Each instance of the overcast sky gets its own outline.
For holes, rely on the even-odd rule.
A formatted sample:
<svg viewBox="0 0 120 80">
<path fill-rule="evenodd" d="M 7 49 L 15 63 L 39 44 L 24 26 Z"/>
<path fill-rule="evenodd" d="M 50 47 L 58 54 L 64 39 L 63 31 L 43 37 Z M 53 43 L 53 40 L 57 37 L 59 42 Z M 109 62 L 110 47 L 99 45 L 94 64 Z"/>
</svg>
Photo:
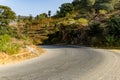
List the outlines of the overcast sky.
<svg viewBox="0 0 120 80">
<path fill-rule="evenodd" d="M 0 0 L 0 5 L 4 5 L 8 6 L 18 15 L 23 15 L 27 16 L 31 14 L 34 16 L 36 16 L 38 14 L 45 12 L 47 13 L 49 9 L 50 10 L 52 11 L 52 14 L 55 14 L 58 9 L 62 3 L 71 2 L 74 0 Z"/>
</svg>

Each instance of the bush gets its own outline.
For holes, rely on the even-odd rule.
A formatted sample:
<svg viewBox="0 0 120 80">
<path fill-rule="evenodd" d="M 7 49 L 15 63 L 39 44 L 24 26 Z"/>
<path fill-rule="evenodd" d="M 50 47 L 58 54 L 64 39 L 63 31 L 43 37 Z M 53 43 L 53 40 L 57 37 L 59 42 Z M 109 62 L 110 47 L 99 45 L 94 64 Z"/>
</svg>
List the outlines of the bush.
<svg viewBox="0 0 120 80">
<path fill-rule="evenodd" d="M 114 10 L 114 6 L 112 4 L 108 3 L 102 3 L 100 4 L 96 4 L 96 7 L 94 7 L 98 9 L 96 10 L 105 10 L 109 12 L 110 12 Z"/>
<path fill-rule="evenodd" d="M 83 26 L 88 26 L 88 20 L 84 18 L 80 18 L 79 20 L 78 18 L 78 23 Z"/>
<path fill-rule="evenodd" d="M 105 37 L 106 43 L 106 45 L 112 47 L 114 45 L 115 41 L 115 37 L 112 35 L 113 36 L 109 35 Z"/>
<path fill-rule="evenodd" d="M 0 38 L 0 50 L 1 52 L 5 52 L 5 53 L 10 55 L 15 54 L 17 54 L 18 53 L 20 49 L 20 45 L 18 44 L 12 43 L 11 38 L 12 37 L 6 34 L 5 35 L 1 35 Z"/>
<path fill-rule="evenodd" d="M 88 31 L 87 29 L 88 42 L 91 46 L 92 45 L 98 46 L 99 45 L 100 47 L 103 41 L 103 27 L 101 27 L 100 23 L 96 23 L 98 22 L 94 23 L 90 25 Z"/>
<path fill-rule="evenodd" d="M 101 27 L 100 23 L 94 23 L 90 25 L 88 31 L 89 36 L 95 37 L 98 36 L 96 37 L 101 36 L 103 35 L 103 27 Z"/>
<path fill-rule="evenodd" d="M 108 13 L 106 10 L 99 10 L 99 14 L 100 14 L 104 15 Z"/>
<path fill-rule="evenodd" d="M 0 35 L 4 35 L 7 34 L 11 36 L 11 37 L 20 38 L 21 37 L 19 33 L 18 35 L 17 29 L 13 27 L 9 26 L 0 26 Z"/>
<path fill-rule="evenodd" d="M 18 53 L 20 49 L 20 45 L 18 44 L 13 44 L 9 43 L 5 46 L 7 47 L 4 47 L 4 51 L 9 55 L 17 54 Z"/>
<path fill-rule="evenodd" d="M 115 16 L 111 17 L 110 20 L 109 18 L 107 22 L 108 28 L 107 26 L 108 30 L 108 33 L 111 35 L 115 35 L 116 37 L 120 37 L 120 16 Z"/>
<path fill-rule="evenodd" d="M 107 46 L 115 46 L 119 47 L 120 45 L 120 16 L 113 16 L 109 18 L 107 22 L 107 33 L 105 37 L 106 42 Z"/>
</svg>

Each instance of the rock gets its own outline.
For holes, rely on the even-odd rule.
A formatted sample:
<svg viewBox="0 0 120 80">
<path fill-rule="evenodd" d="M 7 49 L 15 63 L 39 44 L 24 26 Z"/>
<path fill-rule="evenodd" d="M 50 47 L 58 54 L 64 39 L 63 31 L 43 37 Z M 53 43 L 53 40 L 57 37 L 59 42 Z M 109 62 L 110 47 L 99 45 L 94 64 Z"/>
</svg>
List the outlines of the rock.
<svg viewBox="0 0 120 80">
<path fill-rule="evenodd" d="M 40 53 L 39 52 L 39 51 L 32 47 L 28 46 L 26 46 L 26 48 L 28 51 L 28 52 L 36 54 Z"/>
</svg>

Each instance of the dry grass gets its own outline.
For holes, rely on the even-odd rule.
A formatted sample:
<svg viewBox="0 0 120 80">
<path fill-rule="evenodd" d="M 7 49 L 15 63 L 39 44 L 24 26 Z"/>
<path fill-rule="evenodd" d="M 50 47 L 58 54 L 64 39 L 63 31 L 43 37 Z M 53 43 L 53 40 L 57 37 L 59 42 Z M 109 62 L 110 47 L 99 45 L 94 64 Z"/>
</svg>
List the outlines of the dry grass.
<svg viewBox="0 0 120 80">
<path fill-rule="evenodd" d="M 21 48 L 20 52 L 17 54 L 12 55 L 8 55 L 4 53 L 0 53 L 0 65 L 4 65 L 18 62 L 23 61 L 29 59 L 34 58 L 39 56 L 45 52 L 44 50 L 33 45 L 30 45 L 30 47 L 38 51 L 36 52 L 38 53 L 34 53 L 30 52 L 27 48 Z"/>
<path fill-rule="evenodd" d="M 113 50 L 109 50 L 113 52 L 120 53 L 120 49 L 111 49 Z"/>
</svg>

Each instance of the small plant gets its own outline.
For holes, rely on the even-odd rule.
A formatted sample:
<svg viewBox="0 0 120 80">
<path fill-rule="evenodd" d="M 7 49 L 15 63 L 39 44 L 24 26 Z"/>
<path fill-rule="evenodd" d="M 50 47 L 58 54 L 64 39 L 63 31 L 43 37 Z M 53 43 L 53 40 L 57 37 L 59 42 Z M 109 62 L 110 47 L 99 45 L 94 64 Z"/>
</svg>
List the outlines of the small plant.
<svg viewBox="0 0 120 80">
<path fill-rule="evenodd" d="M 8 55 L 10 55 L 17 54 L 18 53 L 20 49 L 20 45 L 18 44 L 12 44 L 10 43 L 6 46 L 5 51 Z"/>
<path fill-rule="evenodd" d="M 20 49 L 20 45 L 18 44 L 12 43 L 11 36 L 10 36 L 6 34 L 5 35 L 1 35 L 0 38 L 0 52 L 5 52 L 5 53 L 10 55 L 15 54 L 17 54 L 18 53 Z"/>
<path fill-rule="evenodd" d="M 104 15 L 108 13 L 106 10 L 99 10 L 99 14 Z"/>
<path fill-rule="evenodd" d="M 84 26 L 88 26 L 88 20 L 84 18 L 80 18 L 79 20 L 78 18 L 78 23 L 80 23 L 80 25 Z"/>
<path fill-rule="evenodd" d="M 107 46 L 113 46 L 113 45 L 115 42 L 115 38 L 112 34 L 112 36 L 109 35 L 105 37 L 106 42 Z"/>
</svg>

